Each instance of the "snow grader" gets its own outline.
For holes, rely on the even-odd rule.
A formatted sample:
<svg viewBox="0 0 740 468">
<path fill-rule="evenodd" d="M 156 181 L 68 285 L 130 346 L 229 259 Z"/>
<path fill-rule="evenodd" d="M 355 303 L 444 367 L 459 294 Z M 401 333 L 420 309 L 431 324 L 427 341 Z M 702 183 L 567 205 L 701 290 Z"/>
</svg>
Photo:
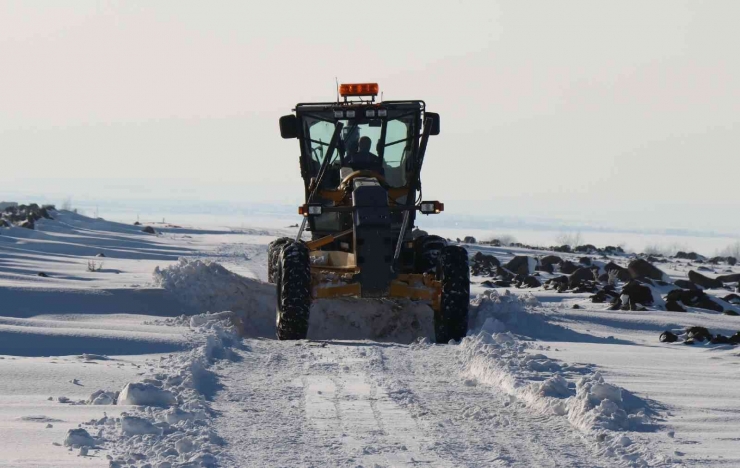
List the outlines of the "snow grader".
<svg viewBox="0 0 740 468">
<path fill-rule="evenodd" d="M 469 275 L 467 250 L 447 243 L 443 238 L 414 229 L 417 212 L 426 215 L 442 213 L 444 205 L 437 201 L 422 201 L 421 171 L 429 138 L 440 133 L 440 116 L 426 110 L 425 102 L 418 100 L 376 102 L 378 87 L 377 83 L 341 84 L 336 102 L 296 104 L 294 112 L 279 119 L 282 139 L 298 139 L 300 147 L 300 168 L 305 190 L 305 203 L 297 209 L 303 218 L 297 237 L 273 240 L 268 249 L 268 277 L 277 287 L 277 337 L 281 340 L 306 339 L 312 300 L 347 297 L 401 299 L 427 302 L 433 310 L 436 341 L 442 343 L 460 339 L 466 335 L 469 301 Z M 308 232 L 311 240 L 302 240 Z"/>
</svg>

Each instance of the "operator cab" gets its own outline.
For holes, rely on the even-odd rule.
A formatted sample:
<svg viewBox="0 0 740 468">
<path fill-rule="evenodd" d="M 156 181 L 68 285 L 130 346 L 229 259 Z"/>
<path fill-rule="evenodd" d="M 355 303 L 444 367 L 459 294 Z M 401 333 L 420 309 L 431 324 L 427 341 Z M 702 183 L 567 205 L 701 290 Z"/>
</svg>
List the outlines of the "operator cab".
<svg viewBox="0 0 740 468">
<path fill-rule="evenodd" d="M 419 100 L 374 102 L 379 90 L 375 83 L 341 85 L 339 92 L 344 101 L 324 103 L 301 103 L 295 106 L 295 114 L 282 117 L 280 121 L 282 138 L 298 138 L 301 151 L 301 169 L 307 202 L 329 207 L 341 206 L 338 191 L 353 191 L 351 181 L 358 177 L 374 178 L 387 190 L 389 206 L 413 204 L 420 189 L 419 177 L 424 151 L 421 145 L 425 122 L 432 127 L 426 130 L 431 135 L 439 134 L 439 115 L 426 111 L 424 102 Z M 306 229 L 313 232 L 314 238 L 348 229 L 352 226 L 351 214 L 325 209 L 322 214 L 309 217 Z M 401 230 L 402 213 L 392 213 L 392 228 L 396 233 Z M 413 227 L 414 212 L 410 220 Z"/>
</svg>

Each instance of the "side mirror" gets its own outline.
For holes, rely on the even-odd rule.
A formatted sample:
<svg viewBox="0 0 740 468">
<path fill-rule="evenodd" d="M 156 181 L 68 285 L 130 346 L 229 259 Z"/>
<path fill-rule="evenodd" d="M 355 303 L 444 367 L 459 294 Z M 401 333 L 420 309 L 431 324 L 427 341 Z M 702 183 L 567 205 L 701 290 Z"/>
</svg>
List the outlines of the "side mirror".
<svg viewBox="0 0 740 468">
<path fill-rule="evenodd" d="M 299 134 L 299 124 L 298 120 L 296 116 L 292 114 L 283 116 L 279 119 L 280 131 L 281 135 L 283 139 L 289 139 L 298 138 Z"/>
<path fill-rule="evenodd" d="M 425 112 L 425 119 L 431 119 L 431 128 L 430 135 L 439 135 L 440 131 L 440 117 L 438 113 Z"/>
</svg>

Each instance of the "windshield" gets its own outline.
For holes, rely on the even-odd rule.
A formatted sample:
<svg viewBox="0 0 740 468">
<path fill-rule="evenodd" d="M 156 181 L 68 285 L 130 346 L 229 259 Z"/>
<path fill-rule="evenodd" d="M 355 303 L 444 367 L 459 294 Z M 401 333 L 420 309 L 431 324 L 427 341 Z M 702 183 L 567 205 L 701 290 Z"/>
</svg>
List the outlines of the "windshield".
<svg viewBox="0 0 740 468">
<path fill-rule="evenodd" d="M 389 120 L 374 119 L 370 120 L 348 119 L 339 120 L 343 125 L 332 163 L 350 167 L 360 167 L 358 161 L 372 162 L 377 165 L 389 184 L 394 187 L 404 186 L 407 182 L 406 167 L 413 148 L 412 116 L 406 118 Z M 316 176 L 326 155 L 336 126 L 335 122 L 307 116 L 304 118 L 305 132 L 308 136 L 306 144 L 310 160 L 309 172 Z"/>
</svg>

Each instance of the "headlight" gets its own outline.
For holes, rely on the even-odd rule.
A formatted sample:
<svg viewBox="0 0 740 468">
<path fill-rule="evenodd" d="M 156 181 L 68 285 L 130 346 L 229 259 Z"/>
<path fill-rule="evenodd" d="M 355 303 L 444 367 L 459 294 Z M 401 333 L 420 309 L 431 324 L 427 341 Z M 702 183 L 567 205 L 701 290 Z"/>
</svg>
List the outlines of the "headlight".
<svg viewBox="0 0 740 468">
<path fill-rule="evenodd" d="M 421 213 L 426 214 L 436 214 L 444 211 L 444 204 L 438 201 L 423 201 L 420 205 L 419 209 Z"/>
<path fill-rule="evenodd" d="M 303 205 L 299 207 L 298 212 L 301 215 L 306 217 L 309 216 L 318 216 L 322 214 L 323 210 L 321 205 L 310 204 L 312 205 Z"/>
</svg>

